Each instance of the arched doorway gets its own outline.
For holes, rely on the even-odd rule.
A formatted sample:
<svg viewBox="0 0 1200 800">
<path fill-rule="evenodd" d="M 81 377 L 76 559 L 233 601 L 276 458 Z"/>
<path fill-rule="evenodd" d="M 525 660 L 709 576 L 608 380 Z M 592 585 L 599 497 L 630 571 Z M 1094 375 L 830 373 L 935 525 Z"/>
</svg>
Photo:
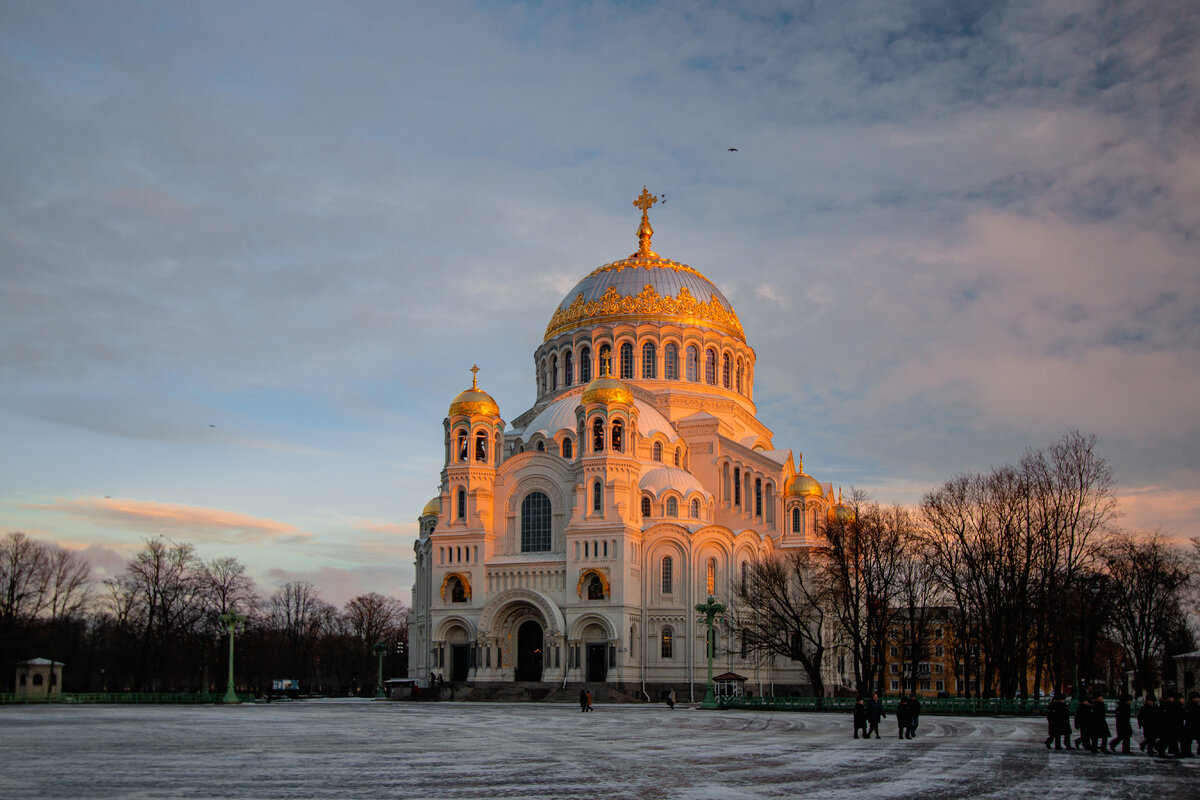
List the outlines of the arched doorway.
<svg viewBox="0 0 1200 800">
<path fill-rule="evenodd" d="M 533 620 L 527 620 L 519 626 L 517 633 L 517 661 L 515 671 L 515 681 L 541 681 L 543 666 L 543 630 L 541 625 Z"/>
</svg>

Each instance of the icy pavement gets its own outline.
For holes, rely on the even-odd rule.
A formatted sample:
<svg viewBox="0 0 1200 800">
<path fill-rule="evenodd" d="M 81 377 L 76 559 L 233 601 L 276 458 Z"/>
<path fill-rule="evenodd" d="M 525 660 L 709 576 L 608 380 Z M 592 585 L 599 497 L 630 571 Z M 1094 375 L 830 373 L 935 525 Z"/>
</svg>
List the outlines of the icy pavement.
<svg viewBox="0 0 1200 800">
<path fill-rule="evenodd" d="M 883 740 L 852 740 L 850 715 L 776 712 L 669 710 L 662 706 L 601 706 L 584 715 L 573 705 L 375 702 L 348 700 L 225 706 L 0 706 L 0 798 L 96 798 L 670 798 L 733 800 L 740 798 L 1038 798 L 1200 798 L 1200 759 L 1163 761 L 1138 754 L 1125 757 L 1049 751 L 1042 745 L 1045 724 L 1039 720 L 923 716 L 917 740 L 898 741 L 893 719 L 883 721 Z"/>
</svg>

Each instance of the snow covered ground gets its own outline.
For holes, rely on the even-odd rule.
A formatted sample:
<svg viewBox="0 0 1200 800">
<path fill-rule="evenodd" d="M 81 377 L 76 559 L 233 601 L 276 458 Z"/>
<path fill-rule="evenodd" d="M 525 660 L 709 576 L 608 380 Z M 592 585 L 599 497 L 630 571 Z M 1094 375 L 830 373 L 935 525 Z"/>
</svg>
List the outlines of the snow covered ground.
<svg viewBox="0 0 1200 800">
<path fill-rule="evenodd" d="M 562 705 L 382 702 L 347 700 L 224 706 L 0 706 L 0 798 L 29 798 L 517 798 L 672 798 L 730 800 L 741 798 L 1039 798 L 1200 798 L 1200 759 L 1162 761 L 1139 754 L 1124 757 L 1047 751 L 1043 745 L 1044 724 L 1038 720 L 923 717 L 917 740 L 898 741 L 893 720 L 884 720 L 882 741 L 852 740 L 849 715 L 775 712 L 669 710 L 662 706 L 598 706 L 590 715 Z"/>
</svg>

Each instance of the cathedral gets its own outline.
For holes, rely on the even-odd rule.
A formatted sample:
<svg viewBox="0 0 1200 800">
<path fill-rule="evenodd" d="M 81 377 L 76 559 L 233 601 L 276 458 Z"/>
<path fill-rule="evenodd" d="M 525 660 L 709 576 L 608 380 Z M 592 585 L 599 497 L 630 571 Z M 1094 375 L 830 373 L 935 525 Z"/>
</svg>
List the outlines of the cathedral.
<svg viewBox="0 0 1200 800">
<path fill-rule="evenodd" d="M 758 419 L 753 398 L 756 357 L 735 311 L 718 287 L 694 268 L 654 253 L 648 212 L 657 199 L 644 189 L 634 204 L 642 212 L 636 253 L 590 271 L 551 313 L 543 341 L 534 352 L 536 402 L 508 424 L 475 374 L 470 387 L 453 398 L 445 420 L 441 492 L 420 513 L 409 637 L 409 674 L 425 680 L 432 672 L 471 686 L 573 687 L 602 684 L 629 698 L 656 699 L 673 687 L 681 699 L 704 694 L 708 653 L 714 655 L 714 671 L 745 679 L 747 688 L 777 695 L 804 690 L 809 682 L 796 661 L 748 655 L 729 625 L 708 630 L 694 608 L 711 596 L 732 608 L 736 586 L 750 561 L 780 550 L 815 546 L 819 519 L 841 511 L 830 487 L 805 474 L 801 459 L 774 444 L 772 431 Z"/>
</svg>

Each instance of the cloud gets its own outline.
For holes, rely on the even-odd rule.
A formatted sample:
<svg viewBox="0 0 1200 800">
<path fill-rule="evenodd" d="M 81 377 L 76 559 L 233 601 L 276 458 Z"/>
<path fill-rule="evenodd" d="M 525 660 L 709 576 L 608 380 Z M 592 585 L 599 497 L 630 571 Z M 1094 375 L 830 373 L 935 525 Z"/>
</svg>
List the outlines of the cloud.
<svg viewBox="0 0 1200 800">
<path fill-rule="evenodd" d="M 264 588 L 263 596 L 267 600 L 273 592 L 287 582 L 307 581 L 315 587 L 325 601 L 340 608 L 353 598 L 368 592 L 375 592 L 402 600 L 405 604 L 411 604 L 411 588 L 414 577 L 412 568 L 398 569 L 392 563 L 372 566 L 346 567 L 327 566 L 309 570 L 299 569 L 270 568 L 266 570 L 260 583 Z"/>
<path fill-rule="evenodd" d="M 50 503 L 25 505 L 28 509 L 60 514 L 112 528 L 141 531 L 147 534 L 166 534 L 176 538 L 225 543 L 252 543 L 266 540 L 295 543 L 309 540 L 312 535 L 289 523 L 255 517 L 237 512 L 177 504 L 121 498 L 84 497 L 71 500 L 57 500 Z"/>
</svg>

